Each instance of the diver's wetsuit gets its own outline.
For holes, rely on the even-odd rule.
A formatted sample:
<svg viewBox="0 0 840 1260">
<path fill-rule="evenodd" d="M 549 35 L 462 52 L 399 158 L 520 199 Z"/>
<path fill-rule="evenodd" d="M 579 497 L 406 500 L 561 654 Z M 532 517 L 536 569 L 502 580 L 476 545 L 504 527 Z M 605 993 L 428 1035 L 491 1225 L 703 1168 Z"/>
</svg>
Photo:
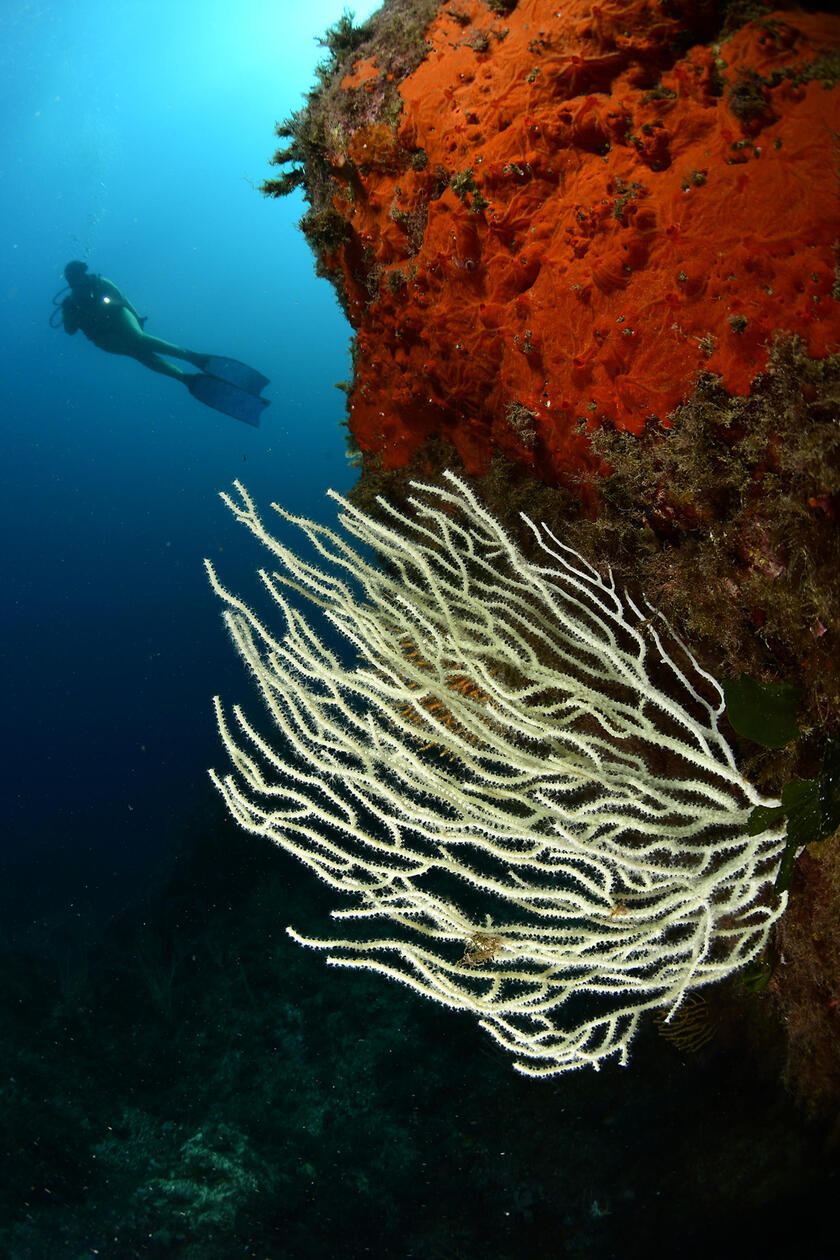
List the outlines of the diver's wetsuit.
<svg viewBox="0 0 840 1260">
<path fill-rule="evenodd" d="M 145 321 L 112 281 L 99 275 L 87 274 L 80 283 L 76 284 L 61 305 L 63 323 L 66 333 L 73 334 L 79 330 L 98 347 L 110 353 L 129 356 L 155 371 L 180 380 L 185 376 L 184 371 L 159 356 L 183 359 L 197 367 L 202 356 L 144 333 L 142 326 Z"/>
<path fill-rule="evenodd" d="M 270 383 L 267 377 L 240 361 L 224 356 L 199 354 L 146 334 L 142 329 L 145 321 L 115 285 L 105 277 L 88 273 L 87 264 L 72 260 L 65 269 L 65 277 L 72 291 L 60 303 L 62 321 L 67 334 L 73 334 L 79 330 L 98 347 L 110 353 L 129 356 L 154 371 L 181 381 L 195 399 L 203 404 L 256 427 L 268 400 L 261 397 L 262 389 Z M 182 359 L 200 370 L 196 373 L 185 371 L 168 360 Z"/>
</svg>

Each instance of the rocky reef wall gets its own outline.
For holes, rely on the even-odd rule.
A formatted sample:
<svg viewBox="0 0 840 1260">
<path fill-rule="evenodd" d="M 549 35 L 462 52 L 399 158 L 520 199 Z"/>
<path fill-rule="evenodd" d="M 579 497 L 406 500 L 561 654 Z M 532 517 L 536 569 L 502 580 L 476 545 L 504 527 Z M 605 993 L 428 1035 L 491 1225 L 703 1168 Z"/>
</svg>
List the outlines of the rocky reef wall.
<svg viewBox="0 0 840 1260">
<path fill-rule="evenodd" d="M 451 441 L 469 473 L 482 473 L 499 451 L 552 485 L 603 468 L 587 437 L 603 425 L 636 434 L 651 423 L 663 426 L 701 373 L 711 373 L 731 393 L 744 395 L 766 366 L 774 333 L 796 333 L 807 355 L 822 359 L 840 342 L 837 173 L 840 120 L 840 18 L 750 4 L 751 20 L 723 25 L 714 5 L 636 1 L 596 4 L 550 0 L 460 0 L 419 8 L 409 1 L 387 7 L 382 29 L 339 60 L 329 90 L 316 94 L 317 141 L 309 146 L 310 235 L 324 271 L 333 277 L 358 340 L 356 375 L 349 398 L 349 423 L 357 445 L 392 468 L 404 465 L 432 434 Z"/>
</svg>

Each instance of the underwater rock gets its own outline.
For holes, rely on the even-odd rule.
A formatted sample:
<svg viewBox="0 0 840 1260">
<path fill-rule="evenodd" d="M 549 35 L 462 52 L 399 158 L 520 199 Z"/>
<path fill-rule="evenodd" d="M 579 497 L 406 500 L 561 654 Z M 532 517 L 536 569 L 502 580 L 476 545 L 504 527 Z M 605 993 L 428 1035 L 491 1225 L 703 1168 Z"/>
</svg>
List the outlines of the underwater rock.
<svg viewBox="0 0 840 1260">
<path fill-rule="evenodd" d="M 356 376 L 348 396 L 350 430 L 361 451 L 379 454 L 386 468 L 403 467 L 433 434 L 452 442 L 468 473 L 483 473 L 495 453 L 517 461 L 546 482 L 568 482 L 605 468 L 586 436 L 604 424 L 636 435 L 653 422 L 663 426 L 703 372 L 715 375 L 729 393 L 743 396 L 766 366 L 774 332 L 795 333 L 812 359 L 828 356 L 840 341 L 837 233 L 836 135 L 840 130 L 840 17 L 753 5 L 754 19 L 733 30 L 715 28 L 712 5 L 672 3 L 503 2 L 397 0 L 363 29 L 373 34 L 334 51 L 333 69 L 291 125 L 296 142 L 277 161 L 304 160 L 288 182 L 303 183 L 312 207 L 302 224 L 357 333 Z"/>
</svg>

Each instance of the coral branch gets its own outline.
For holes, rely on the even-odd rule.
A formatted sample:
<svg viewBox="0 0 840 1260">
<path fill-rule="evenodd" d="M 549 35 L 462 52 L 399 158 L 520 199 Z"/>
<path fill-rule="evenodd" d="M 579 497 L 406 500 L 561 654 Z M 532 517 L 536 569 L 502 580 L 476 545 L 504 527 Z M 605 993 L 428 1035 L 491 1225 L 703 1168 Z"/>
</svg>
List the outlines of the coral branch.
<svg viewBox="0 0 840 1260">
<path fill-rule="evenodd" d="M 382 520 L 369 517 L 338 496 L 342 529 L 362 545 L 358 551 L 333 529 L 274 510 L 303 533 L 325 567 L 304 559 L 268 531 L 242 485 L 224 501 L 269 551 L 279 569 L 260 576 L 285 625 L 276 635 L 207 568 L 235 645 L 259 687 L 273 727 L 268 737 L 236 707 L 231 722 L 217 697 L 217 720 L 234 772 L 212 778 L 240 825 L 277 843 L 354 903 L 333 915 L 370 934 L 337 940 L 293 938 L 330 953 L 329 962 L 378 971 L 451 1008 L 470 1010 L 527 1075 L 549 1075 L 618 1056 L 623 1064 L 642 1013 L 657 1007 L 675 1012 L 687 991 L 726 976 L 759 954 L 785 902 L 771 893 L 784 838 L 779 828 L 750 836 L 747 819 L 762 799 L 740 773 L 718 724 L 722 691 L 650 606 L 640 606 L 545 528 L 529 522 L 545 561 L 530 563 L 467 486 L 450 473 L 445 488 L 417 484 L 405 513 L 381 500 Z M 288 596 L 292 591 L 321 609 L 325 625 L 320 633 Z M 352 664 L 332 643 L 336 631 L 353 648 Z"/>
</svg>

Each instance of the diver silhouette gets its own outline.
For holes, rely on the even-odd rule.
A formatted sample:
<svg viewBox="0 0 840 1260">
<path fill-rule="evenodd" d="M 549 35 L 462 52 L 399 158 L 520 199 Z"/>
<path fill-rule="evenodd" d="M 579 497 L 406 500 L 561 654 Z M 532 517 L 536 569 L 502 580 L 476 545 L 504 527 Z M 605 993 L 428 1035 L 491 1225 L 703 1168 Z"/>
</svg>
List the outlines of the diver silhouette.
<svg viewBox="0 0 840 1260">
<path fill-rule="evenodd" d="M 197 401 L 256 427 L 269 400 L 258 396 L 269 381 L 259 372 L 232 358 L 195 353 L 144 333 L 145 317 L 141 317 L 132 304 L 109 279 L 89 272 L 86 262 L 70 261 L 65 268 L 64 276 L 70 291 L 63 290 L 53 298 L 54 311 L 49 323 L 56 328 L 55 316 L 60 315 L 66 333 L 73 334 L 80 330 L 97 347 L 109 353 L 130 356 L 152 370 L 182 381 Z M 199 373 L 188 373 L 168 359 L 180 359 L 199 369 Z"/>
</svg>

